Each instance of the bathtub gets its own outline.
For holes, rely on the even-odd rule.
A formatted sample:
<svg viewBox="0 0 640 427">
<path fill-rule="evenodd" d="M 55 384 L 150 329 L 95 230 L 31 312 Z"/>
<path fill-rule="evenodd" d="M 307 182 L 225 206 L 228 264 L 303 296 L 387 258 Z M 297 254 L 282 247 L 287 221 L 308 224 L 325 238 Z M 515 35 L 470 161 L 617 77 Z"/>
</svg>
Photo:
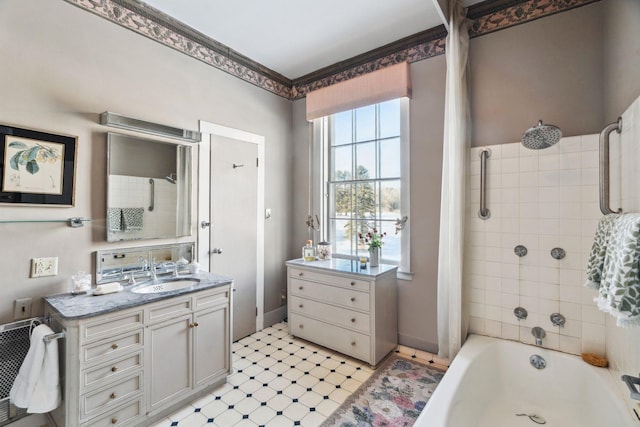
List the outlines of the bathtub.
<svg viewBox="0 0 640 427">
<path fill-rule="evenodd" d="M 543 424 L 547 427 L 639 427 L 640 423 L 632 418 L 632 413 L 628 410 L 609 370 L 588 365 L 579 357 L 516 342 L 476 335 L 470 335 L 415 423 L 416 427 L 532 427 Z M 534 354 L 542 356 L 546 362 L 546 367 L 539 370 L 533 367 L 528 359 Z"/>
</svg>

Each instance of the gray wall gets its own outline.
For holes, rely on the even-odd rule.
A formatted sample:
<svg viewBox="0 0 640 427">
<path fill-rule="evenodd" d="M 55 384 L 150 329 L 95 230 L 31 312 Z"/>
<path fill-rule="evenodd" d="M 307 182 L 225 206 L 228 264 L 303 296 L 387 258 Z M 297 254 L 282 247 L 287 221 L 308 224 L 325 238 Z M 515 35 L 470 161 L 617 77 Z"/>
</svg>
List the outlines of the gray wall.
<svg viewBox="0 0 640 427">
<path fill-rule="evenodd" d="M 603 3 L 604 54 L 603 58 L 604 76 L 604 117 L 605 123 L 614 122 L 640 94 L 640 2 L 636 0 L 608 0 Z"/>
<path fill-rule="evenodd" d="M 291 102 L 274 95 L 114 24 L 63 1 L 37 0 L 2 0 L 0 4 L 0 79 L 3 83 L 0 122 L 27 128 L 40 129 L 78 136 L 75 208 L 0 205 L 0 220 L 25 219 L 64 219 L 77 216 L 94 219 L 83 228 L 73 229 L 61 224 L 0 224 L 0 262 L 2 297 L 0 301 L 0 322 L 12 321 L 14 298 L 34 297 L 35 313 L 41 313 L 40 296 L 66 291 L 70 276 L 79 270 L 93 271 L 93 251 L 99 249 L 171 242 L 175 240 L 150 240 L 142 242 L 109 244 L 105 243 L 106 132 L 111 129 L 98 124 L 98 114 L 106 110 L 145 120 L 182 128 L 197 129 L 199 119 L 266 136 L 266 206 L 273 210 L 274 215 L 265 225 L 265 313 L 279 307 L 278 292 L 285 279 L 283 263 L 287 255 L 288 243 L 282 236 L 287 234 L 292 196 L 286 189 L 290 182 L 291 122 Z M 30 258 L 59 256 L 59 273 L 56 277 L 29 278 Z"/>
<path fill-rule="evenodd" d="M 598 133 L 603 123 L 603 65 L 602 3 L 593 4 L 472 39 L 469 58 L 471 70 L 470 92 L 472 121 L 472 146 L 478 146 L 509 143 L 520 141 L 523 132 L 537 123 L 538 119 L 560 126 L 564 136 Z"/>
</svg>

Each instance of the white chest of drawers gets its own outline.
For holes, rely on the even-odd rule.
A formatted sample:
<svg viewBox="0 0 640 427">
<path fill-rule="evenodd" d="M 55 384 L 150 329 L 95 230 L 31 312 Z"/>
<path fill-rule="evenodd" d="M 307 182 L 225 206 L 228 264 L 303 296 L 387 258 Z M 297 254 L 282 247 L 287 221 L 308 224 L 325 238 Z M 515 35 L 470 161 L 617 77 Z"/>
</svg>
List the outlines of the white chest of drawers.
<svg viewBox="0 0 640 427">
<path fill-rule="evenodd" d="M 359 269 L 359 262 L 339 259 L 305 262 L 300 259 L 287 261 L 288 275 L 288 321 L 291 334 L 332 349 L 375 366 L 380 360 L 397 346 L 397 288 L 396 279 L 397 267 L 386 265 L 371 269 Z"/>
</svg>

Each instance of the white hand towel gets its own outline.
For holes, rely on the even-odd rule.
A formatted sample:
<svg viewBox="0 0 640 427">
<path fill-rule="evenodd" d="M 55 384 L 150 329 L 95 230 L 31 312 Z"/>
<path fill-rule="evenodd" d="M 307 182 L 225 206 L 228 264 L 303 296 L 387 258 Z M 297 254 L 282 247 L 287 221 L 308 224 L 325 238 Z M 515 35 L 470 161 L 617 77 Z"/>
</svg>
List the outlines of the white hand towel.
<svg viewBox="0 0 640 427">
<path fill-rule="evenodd" d="M 10 399 L 17 407 L 26 408 L 28 413 L 44 413 L 53 410 L 60 404 L 61 396 L 59 381 L 58 356 L 58 347 L 57 340 L 46 342 L 42 339 L 47 335 L 55 333 L 46 325 L 38 325 L 32 332 L 29 350 L 21 366 L 10 392 Z"/>
</svg>

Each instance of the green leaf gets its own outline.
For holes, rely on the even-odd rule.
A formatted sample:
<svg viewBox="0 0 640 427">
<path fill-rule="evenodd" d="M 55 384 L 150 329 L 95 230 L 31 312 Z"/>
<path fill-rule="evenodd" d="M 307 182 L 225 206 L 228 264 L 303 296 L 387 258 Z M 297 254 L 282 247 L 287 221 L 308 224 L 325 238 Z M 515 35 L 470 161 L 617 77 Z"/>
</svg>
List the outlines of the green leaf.
<svg viewBox="0 0 640 427">
<path fill-rule="evenodd" d="M 28 150 L 28 161 L 33 161 L 35 160 L 37 156 L 39 151 L 40 151 L 40 147 L 36 146 Z"/>
<path fill-rule="evenodd" d="M 39 167 L 36 161 L 29 161 L 26 165 L 26 169 L 29 173 L 34 174 L 38 172 L 39 171 Z"/>
<path fill-rule="evenodd" d="M 9 147 L 16 148 L 25 149 L 29 147 L 25 144 L 19 141 L 13 141 L 9 143 Z"/>
<path fill-rule="evenodd" d="M 19 170 L 18 163 L 18 157 L 19 157 L 21 152 L 17 153 L 11 157 L 10 161 L 10 165 L 12 169 Z"/>
</svg>

